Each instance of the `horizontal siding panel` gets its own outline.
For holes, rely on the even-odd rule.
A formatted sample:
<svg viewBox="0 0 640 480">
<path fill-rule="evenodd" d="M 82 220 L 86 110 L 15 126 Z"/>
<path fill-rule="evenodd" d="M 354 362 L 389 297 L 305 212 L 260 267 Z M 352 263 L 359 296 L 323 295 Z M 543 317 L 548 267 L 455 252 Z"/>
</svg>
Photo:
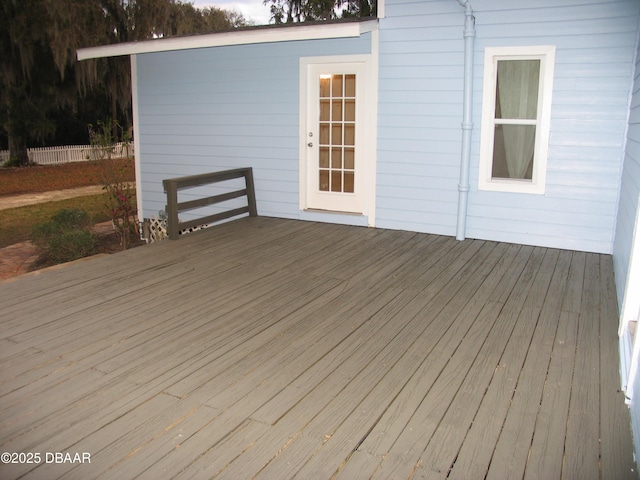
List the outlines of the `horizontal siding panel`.
<svg viewBox="0 0 640 480">
<path fill-rule="evenodd" d="M 458 129 L 452 128 L 412 128 L 406 127 L 404 128 L 390 127 L 385 128 L 387 138 L 405 140 L 413 140 L 419 137 L 422 142 L 434 142 L 436 141 L 451 142 L 457 141 L 460 137 Z"/>
<path fill-rule="evenodd" d="M 581 91 L 600 91 L 607 89 L 619 92 L 624 92 L 628 91 L 629 83 L 629 75 L 621 76 L 616 75 L 617 72 L 613 72 L 608 76 L 604 75 L 597 77 L 591 75 L 589 79 L 583 76 L 579 76 L 575 83 L 575 88 Z M 627 96 L 624 100 L 628 100 Z"/>
<path fill-rule="evenodd" d="M 557 103 L 554 98 L 552 109 L 552 123 L 558 118 L 577 118 L 581 119 L 600 118 L 609 118 L 615 121 L 626 121 L 627 115 L 624 109 L 617 105 L 612 109 L 610 105 L 594 104 L 579 104 L 578 102 L 561 104 Z"/>
<path fill-rule="evenodd" d="M 634 226 L 635 226 L 635 211 L 638 207 L 638 194 L 640 186 L 630 179 L 630 176 L 625 176 L 622 183 L 620 197 L 620 204 L 626 207 L 619 210 L 617 221 L 616 239 L 620 236 L 623 238 L 632 238 Z M 623 275 L 626 275 L 626 270 Z"/>
<path fill-rule="evenodd" d="M 387 104 L 391 104 L 392 108 L 396 105 L 411 105 L 417 102 L 422 108 L 431 110 L 434 115 L 438 115 L 443 105 L 455 106 L 458 110 L 462 119 L 462 94 L 458 95 L 454 92 L 450 92 L 446 95 L 438 95 L 438 91 L 434 91 L 427 95 L 416 96 L 414 92 L 406 92 L 389 88 L 380 93 L 380 109 L 385 108 Z"/>
<path fill-rule="evenodd" d="M 420 175 L 435 169 L 445 168 L 459 168 L 460 158 L 460 152 L 441 152 L 431 151 L 427 152 L 421 151 L 403 151 L 393 162 L 389 161 L 383 162 L 378 168 L 379 175 L 388 174 L 397 174 L 398 171 L 405 173 L 415 172 Z M 384 156 L 392 155 L 393 151 L 382 151 Z"/>
<path fill-rule="evenodd" d="M 611 253 L 611 237 L 601 236 L 599 229 L 589 227 L 573 228 L 550 226 L 543 224 L 533 230 L 530 223 L 511 220 L 507 222 L 476 222 L 476 218 L 468 220 L 468 228 L 474 232 L 468 237 L 486 240 L 506 242 L 536 246 L 545 245 L 550 248 L 566 249 L 599 253 Z"/>
<path fill-rule="evenodd" d="M 442 205 L 448 203 L 450 207 L 446 210 L 454 211 L 454 205 L 457 209 L 457 190 L 444 186 L 432 181 L 433 182 L 427 182 L 420 188 L 405 186 L 395 186 L 379 185 L 380 194 L 388 200 L 379 207 L 384 208 L 391 208 L 400 209 L 399 206 L 404 205 L 410 210 L 414 211 L 437 212 L 443 212 Z"/>
<path fill-rule="evenodd" d="M 403 53 L 414 53 L 449 52 L 452 54 L 462 54 L 463 50 L 463 42 L 462 37 L 458 36 L 450 39 L 434 38 L 431 36 L 421 35 L 422 30 L 411 32 L 404 30 L 400 30 L 397 35 L 392 36 L 385 33 L 386 40 L 381 46 L 381 54 L 385 55 Z"/>
<path fill-rule="evenodd" d="M 445 142 L 435 142 L 413 139 L 410 141 L 406 141 L 390 138 L 379 138 L 378 160 L 381 164 L 387 161 L 393 163 L 397 160 L 401 159 L 405 152 L 412 153 L 430 153 L 436 155 L 442 153 L 447 154 L 459 152 L 461 147 L 459 139 L 455 141 Z"/>
<path fill-rule="evenodd" d="M 175 125 L 190 126 L 207 125 L 217 128 L 218 126 L 237 127 L 260 127 L 267 125 L 281 128 L 286 127 L 293 128 L 297 128 L 298 124 L 298 119 L 286 114 L 273 114 L 264 112 L 253 115 L 248 119 L 244 116 L 213 113 L 184 115 L 176 114 L 168 114 L 171 119 L 171 124 Z M 166 115 L 153 115 L 149 114 L 147 115 L 141 115 L 144 125 L 148 127 L 167 125 Z"/>
<path fill-rule="evenodd" d="M 594 188 L 611 189 L 617 192 L 619 185 L 619 175 L 593 175 L 578 173 L 568 173 L 564 174 L 560 173 L 556 173 L 547 176 L 547 186 L 557 186 L 570 185 L 576 189 L 587 188 Z M 609 213 L 613 216 L 614 210 Z"/>
<path fill-rule="evenodd" d="M 609 134 L 620 135 L 621 128 L 624 128 L 624 121 L 621 119 L 614 121 L 608 118 L 590 119 L 583 119 L 570 116 L 565 118 L 554 118 L 553 127 L 554 132 L 565 133 L 578 133 Z"/>
<path fill-rule="evenodd" d="M 619 150 L 603 147 L 576 148 L 575 146 L 559 145 L 551 145 L 549 149 L 549 157 L 553 163 L 555 168 L 561 168 L 555 166 L 560 164 L 565 165 L 572 169 L 591 168 L 591 164 L 600 165 L 603 163 L 607 164 L 614 161 L 619 169 L 619 159 L 617 157 Z"/>
<path fill-rule="evenodd" d="M 631 3 L 634 0 L 562 0 L 561 4 L 577 9 L 592 5 L 604 6 L 604 8 L 617 8 L 617 6 Z M 514 3 L 513 0 L 492 0 L 491 4 L 486 6 L 486 11 L 498 11 L 507 10 L 513 7 Z M 558 7 L 561 3 L 557 0 L 537 0 L 535 5 L 540 8 L 546 10 L 552 9 Z"/>
<path fill-rule="evenodd" d="M 615 46 L 598 45 L 598 47 L 583 45 L 582 48 L 572 48 L 563 42 L 563 49 L 556 53 L 556 62 L 568 68 L 569 67 L 576 72 L 582 72 L 597 75 L 607 75 L 599 68 L 604 65 L 608 65 L 613 71 L 620 75 L 628 75 L 629 64 L 632 60 L 633 56 L 628 49 L 621 49 L 619 44 L 626 43 L 619 38 L 615 38 Z M 634 40 L 631 34 L 625 34 L 624 38 L 630 40 Z"/>
<path fill-rule="evenodd" d="M 529 37 L 554 39 L 553 44 L 558 37 L 557 32 L 562 32 L 563 37 L 587 35 L 596 45 L 598 35 L 606 35 L 612 32 L 622 33 L 627 32 L 634 34 L 637 26 L 633 17 L 619 17 L 597 18 L 567 22 L 548 21 L 540 21 L 536 23 L 530 22 L 525 14 L 515 16 L 515 11 L 512 20 L 504 23 L 498 23 L 489 15 L 476 15 L 477 20 L 476 25 L 477 30 L 482 32 L 485 39 L 499 38 L 504 39 Z"/>
<path fill-rule="evenodd" d="M 263 184 L 256 184 L 256 193 L 257 199 L 275 204 L 277 203 L 283 205 L 293 205 L 297 208 L 299 201 L 297 189 L 283 194 L 282 189 L 291 187 L 291 185 L 281 185 L 261 182 Z"/>
<path fill-rule="evenodd" d="M 593 106 L 598 106 L 605 115 L 614 110 L 626 109 L 628 105 L 628 100 L 625 101 L 624 96 L 617 92 L 599 91 L 595 90 L 589 91 L 571 89 L 567 88 L 565 91 L 556 89 L 554 92 L 552 111 L 559 106 L 573 106 L 580 107 L 592 105 Z M 594 96 L 594 91 L 598 93 Z"/>
<path fill-rule="evenodd" d="M 632 110 L 629 116 L 629 125 L 636 125 L 640 124 L 640 109 L 636 108 L 640 106 L 640 101 L 636 100 L 634 101 L 638 104 L 631 104 Z M 636 92 L 636 94 L 634 94 L 634 99 L 639 96 Z"/>
<path fill-rule="evenodd" d="M 217 151 L 224 153 L 225 149 L 245 149 L 249 151 L 262 148 L 278 147 L 282 145 L 282 137 L 275 138 L 267 136 L 263 137 L 258 137 L 246 135 L 227 136 L 223 135 L 195 135 L 163 136 L 162 134 L 154 135 L 147 134 L 147 141 L 159 146 L 170 146 L 172 145 L 197 147 L 202 146 L 215 147 Z M 242 138 L 242 147 L 237 145 Z M 297 147 L 297 139 L 295 139 L 295 144 Z"/>
<path fill-rule="evenodd" d="M 638 171 L 638 167 L 640 160 L 640 132 L 636 133 L 635 130 L 640 130 L 640 126 L 635 125 L 629 128 L 629 135 L 626 146 L 626 155 L 625 168 L 629 170 L 627 172 L 632 178 L 636 178 L 640 179 L 640 171 Z"/>
<path fill-rule="evenodd" d="M 586 187 L 587 186 L 560 185 L 548 184 L 546 188 L 545 196 L 560 200 L 568 198 L 585 201 L 596 202 L 602 202 L 611 206 L 614 211 L 618 196 L 617 188 L 616 190 L 601 188 L 599 185 Z"/>
<path fill-rule="evenodd" d="M 239 153 L 235 155 L 200 155 L 185 153 L 179 155 L 161 154 L 154 154 L 150 153 L 147 158 L 149 164 L 158 169 L 160 174 L 165 174 L 170 168 L 174 168 L 178 171 L 189 169 L 198 170 L 191 173 L 201 173 L 245 167 L 252 167 L 257 168 L 263 166 L 273 166 L 280 169 L 291 169 L 297 166 L 296 163 L 282 156 L 275 156 L 269 157 L 268 153 L 262 156 L 256 155 L 253 156 Z"/>
<path fill-rule="evenodd" d="M 290 137 L 297 132 L 297 126 L 286 128 L 282 128 L 282 126 L 266 124 L 262 126 L 254 125 L 241 126 L 235 125 L 205 124 L 183 125 L 185 124 L 167 125 L 158 124 L 153 127 L 154 135 L 178 137 L 182 140 L 194 137 L 205 139 L 219 145 L 236 145 L 234 137 L 239 136 L 246 136 L 251 137 L 250 141 L 262 142 L 269 139 L 277 141 L 282 137 Z"/>
<path fill-rule="evenodd" d="M 542 197 L 530 195 L 522 195 L 508 194 L 508 202 L 505 202 L 505 194 L 498 192 L 484 192 L 482 199 L 482 203 L 478 202 L 478 208 L 480 212 L 493 213 L 494 208 L 497 210 L 502 209 L 502 216 L 498 214 L 498 218 L 507 218 L 503 215 L 507 213 L 507 208 L 514 208 L 520 211 L 527 211 L 540 210 L 540 215 L 549 215 L 553 217 L 565 215 L 582 214 L 582 215 L 592 213 L 604 218 L 610 214 L 610 209 L 615 206 L 616 200 L 592 202 L 589 204 L 578 198 L 556 197 L 552 195 L 545 195 Z M 482 217 L 482 213 L 477 214 Z M 573 222 L 569 220 L 569 225 Z"/>
<path fill-rule="evenodd" d="M 140 107 L 143 108 L 148 105 L 157 106 L 162 106 L 167 105 L 172 107 L 177 106 L 219 105 L 228 106 L 230 112 L 233 113 L 233 109 L 229 107 L 247 105 L 264 105 L 273 103 L 272 97 L 265 97 L 266 91 L 257 90 L 247 85 L 247 91 L 245 95 L 242 89 L 227 88 L 223 89 L 211 89 L 206 92 L 191 92 L 167 94 L 144 94 L 140 96 Z M 280 105 L 272 105 L 276 112 L 280 109 L 293 105 L 297 105 L 297 101 L 294 101 L 286 97 Z M 290 91 L 284 88 L 273 93 L 280 94 Z M 239 97 L 231 94 L 241 95 Z M 196 114 L 200 111 L 196 109 Z"/>
<path fill-rule="evenodd" d="M 384 127 L 407 128 L 425 128 L 432 129 L 441 128 L 460 129 L 460 118 L 458 117 L 439 115 L 431 115 L 429 116 L 425 114 L 420 115 L 416 114 L 410 115 L 399 116 L 385 115 L 379 122 L 379 126 Z"/>
<path fill-rule="evenodd" d="M 448 103 L 439 103 L 437 109 L 433 108 L 434 105 L 420 102 L 410 102 L 405 98 L 406 102 L 392 102 L 385 98 L 385 102 L 380 102 L 379 107 L 379 125 L 389 125 L 393 126 L 395 121 L 401 121 L 400 119 L 404 117 L 423 116 L 428 116 L 433 119 L 444 118 L 457 118 L 459 128 L 462 120 L 462 106 L 456 102 Z"/>
<path fill-rule="evenodd" d="M 445 200 L 444 195 L 448 201 L 457 201 L 457 183 L 450 180 L 453 174 L 457 173 L 451 172 L 449 167 L 442 167 L 438 168 L 433 168 L 425 175 L 415 175 L 410 179 L 406 178 L 408 169 L 400 169 L 396 172 L 391 174 L 385 174 L 384 183 L 379 183 L 377 187 L 381 195 L 397 198 L 415 198 L 420 200 L 428 198 L 431 201 Z M 402 192 L 403 188 L 406 192 Z"/>
<path fill-rule="evenodd" d="M 527 8 L 513 8 L 515 2 L 510 2 L 502 7 L 495 4 L 507 2 L 491 2 L 492 10 L 485 10 L 484 14 L 496 23 L 504 23 L 521 21 L 527 23 L 539 22 L 553 24 L 560 22 L 577 22 L 595 19 L 615 19 L 624 18 L 619 15 L 620 7 L 632 6 L 634 0 L 629 0 L 621 2 L 595 2 L 591 4 L 580 3 L 569 5 L 562 5 L 558 2 L 545 7 L 539 2 L 529 3 Z"/>
<path fill-rule="evenodd" d="M 388 46 L 392 48 L 397 43 L 404 43 L 409 44 L 414 41 L 427 42 L 432 43 L 436 46 L 446 43 L 445 51 L 449 51 L 457 45 L 457 48 L 462 48 L 462 37 L 459 31 L 462 27 L 464 22 L 464 17 L 462 16 L 456 28 L 446 27 L 433 27 L 428 29 L 418 28 L 407 28 L 399 27 L 394 29 L 389 26 L 390 19 L 384 19 L 380 20 L 380 28 L 381 52 Z M 433 51 L 439 51 L 435 47 Z"/>
<path fill-rule="evenodd" d="M 504 206 L 506 202 L 503 202 L 503 206 L 487 205 L 476 203 L 473 208 L 473 214 L 469 217 L 475 222 L 487 223 L 502 231 L 510 231 L 509 222 L 514 222 L 513 231 L 522 233 L 527 232 L 535 232 L 539 234 L 544 230 L 549 237 L 562 237 L 564 232 L 579 231 L 586 229 L 593 230 L 600 239 L 611 239 L 613 232 L 613 225 L 609 214 L 591 215 L 586 211 L 581 214 L 574 212 L 562 212 L 554 210 L 541 210 L 537 208 L 520 208 L 520 218 L 514 218 L 513 213 L 509 207 Z"/>
<path fill-rule="evenodd" d="M 427 94 L 434 91 L 441 93 L 449 92 L 453 92 L 457 95 L 463 87 L 463 80 L 458 78 L 430 78 L 419 77 L 415 78 L 403 78 L 394 80 L 394 89 L 398 89 L 402 91 L 409 92 L 417 96 L 421 95 L 423 91 Z"/>
<path fill-rule="evenodd" d="M 283 80 L 289 81 L 289 74 L 297 72 L 295 59 L 288 58 L 277 60 L 266 58 L 244 59 L 231 63 L 226 61 L 222 66 L 219 61 L 213 62 L 204 58 L 200 61 L 199 57 L 179 60 L 171 65 L 180 69 L 170 76 L 161 76 L 151 87 L 156 88 L 171 87 L 180 89 L 187 85 L 200 89 L 205 90 L 208 83 L 211 82 L 223 84 L 229 80 L 234 80 L 240 82 L 253 80 L 244 76 L 247 68 L 256 67 L 264 70 L 264 78 L 268 83 Z M 154 75 L 161 75 L 167 72 L 163 69 L 154 73 Z"/>
<path fill-rule="evenodd" d="M 291 169 L 291 165 L 284 161 L 279 164 L 276 162 L 269 162 L 268 165 L 257 169 L 253 172 L 255 182 L 285 182 L 289 184 L 293 183 L 296 184 L 296 190 L 298 185 L 299 177 L 298 172 Z"/>
<path fill-rule="evenodd" d="M 392 17 L 386 17 L 384 25 L 385 31 L 392 31 L 396 29 L 424 29 L 441 28 L 449 26 L 454 26 L 458 27 L 464 24 L 464 16 L 460 14 L 464 11 L 455 5 L 448 5 L 447 11 L 439 12 L 435 12 L 427 2 L 419 6 L 413 6 L 412 11 L 403 16 L 397 14 Z"/>
<path fill-rule="evenodd" d="M 451 236 L 455 234 L 455 225 L 451 221 L 450 215 L 446 214 L 438 214 L 428 215 L 420 213 L 413 215 L 410 214 L 406 215 L 404 211 L 390 210 L 379 209 L 376 224 L 377 227 L 389 229 L 413 231 L 417 232 Z"/>
<path fill-rule="evenodd" d="M 283 79 L 279 81 L 266 81 L 258 83 L 239 79 L 224 80 L 219 78 L 205 83 L 184 83 L 183 86 L 188 86 L 188 92 L 180 92 L 177 86 L 170 84 L 157 86 L 141 95 L 140 99 L 155 105 L 159 99 L 166 98 L 166 103 L 173 103 L 176 97 L 184 97 L 187 102 L 198 96 L 203 96 L 205 101 L 213 101 L 224 100 L 228 102 L 234 100 L 244 103 L 251 102 L 265 102 L 264 94 L 280 94 L 288 91 L 287 87 L 295 83 Z M 243 95 L 246 91 L 247 97 L 242 96 L 234 98 L 225 97 L 229 95 Z"/>
<path fill-rule="evenodd" d="M 380 222 L 385 221 L 388 223 L 405 221 L 413 224 L 424 223 L 430 227 L 437 226 L 449 228 L 455 226 L 455 218 L 450 214 L 458 207 L 452 203 L 448 208 L 439 210 L 431 203 L 426 201 L 418 202 L 413 202 L 409 200 L 404 201 L 399 201 L 394 205 L 389 207 L 384 205 L 379 206 L 378 219 Z M 383 228 L 388 227 L 377 225 Z M 430 226 L 429 222 L 433 223 Z"/>
<path fill-rule="evenodd" d="M 623 48 L 633 48 L 633 32 L 618 32 L 615 30 L 609 33 L 601 33 L 597 35 L 579 35 L 559 37 L 545 37 L 546 42 L 541 42 L 539 38 L 534 39 L 525 37 L 519 41 L 513 38 L 501 39 L 484 39 L 477 43 L 482 47 L 486 46 L 490 42 L 496 46 L 503 45 L 526 44 L 553 44 L 562 46 L 563 50 L 570 56 L 576 54 L 584 56 L 593 49 L 597 56 L 602 48 L 610 49 Z M 578 59 L 576 58 L 572 63 L 576 63 Z"/>
<path fill-rule="evenodd" d="M 462 60 L 459 56 L 444 52 L 437 52 L 419 53 L 396 53 L 388 56 L 380 68 L 387 68 L 399 66 L 415 66 L 424 70 L 433 69 L 443 66 L 462 65 Z"/>
<path fill-rule="evenodd" d="M 152 105 L 148 104 L 140 105 L 144 110 L 140 115 L 146 117 L 151 116 L 164 117 L 170 123 L 172 115 L 184 116 L 190 114 L 197 115 L 207 115 L 213 113 L 217 115 L 226 115 L 230 116 L 233 122 L 240 122 L 242 116 L 251 116 L 254 114 L 266 115 L 271 110 L 275 116 L 286 115 L 292 116 L 295 109 L 297 120 L 297 114 L 298 104 L 289 104 L 284 102 L 276 105 L 272 105 L 267 102 L 257 103 L 249 103 L 245 104 L 232 102 L 228 100 L 223 103 L 210 103 L 200 102 L 196 103 L 178 102 L 171 104 L 156 104 Z M 155 121 L 155 126 L 160 122 Z"/>
<path fill-rule="evenodd" d="M 570 72 L 570 75 L 563 76 L 563 73 L 568 69 L 558 66 L 558 71 L 555 77 L 554 84 L 554 89 L 558 91 L 574 91 L 578 90 L 582 92 L 599 91 L 606 88 L 614 91 L 618 91 L 628 89 L 629 78 L 628 71 L 626 76 L 622 75 L 616 76 L 613 72 L 610 76 L 603 73 L 598 76 L 586 73 L 582 74 L 575 72 Z"/>
<path fill-rule="evenodd" d="M 448 0 L 424 1 L 412 1 L 414 2 L 402 1 L 396 2 L 387 0 L 384 5 L 389 9 L 386 16 L 390 18 L 401 17 L 411 17 L 420 15 L 425 16 L 431 15 L 436 16 L 444 14 L 459 13 L 462 11 L 460 6 L 454 2 Z"/>
<path fill-rule="evenodd" d="M 550 137 L 550 145 L 569 146 L 574 146 L 578 148 L 593 147 L 611 147 L 617 149 L 619 153 L 624 141 L 624 135 L 622 132 L 616 133 L 600 133 L 588 132 L 590 135 L 571 135 L 567 133 L 553 131 Z"/>
</svg>

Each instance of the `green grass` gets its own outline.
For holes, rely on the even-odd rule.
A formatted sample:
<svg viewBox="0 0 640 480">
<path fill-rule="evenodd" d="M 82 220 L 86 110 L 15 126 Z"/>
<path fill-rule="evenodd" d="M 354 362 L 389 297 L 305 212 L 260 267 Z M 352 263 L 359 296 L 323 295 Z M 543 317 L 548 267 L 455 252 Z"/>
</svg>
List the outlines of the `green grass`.
<svg viewBox="0 0 640 480">
<path fill-rule="evenodd" d="M 76 208 L 85 210 L 91 217 L 94 223 L 98 223 L 111 220 L 106 207 L 106 193 L 96 195 L 81 197 L 29 206 L 0 210 L 0 248 L 24 241 L 29 240 L 32 227 L 37 224 L 49 221 L 52 215 L 62 209 Z"/>
</svg>

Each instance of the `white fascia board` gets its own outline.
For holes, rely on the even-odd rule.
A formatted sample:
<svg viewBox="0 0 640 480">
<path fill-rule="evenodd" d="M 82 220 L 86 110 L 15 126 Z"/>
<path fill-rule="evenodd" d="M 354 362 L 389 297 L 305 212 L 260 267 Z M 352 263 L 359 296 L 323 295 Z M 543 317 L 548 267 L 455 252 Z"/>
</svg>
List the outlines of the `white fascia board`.
<svg viewBox="0 0 640 480">
<path fill-rule="evenodd" d="M 189 49 L 237 45 L 307 40 L 356 37 L 364 33 L 372 31 L 377 29 L 377 20 L 369 20 L 367 21 L 308 25 L 299 25 L 288 27 L 262 28 L 180 37 L 174 37 L 84 48 L 77 50 L 77 57 L 79 61 L 90 59 Z"/>
</svg>

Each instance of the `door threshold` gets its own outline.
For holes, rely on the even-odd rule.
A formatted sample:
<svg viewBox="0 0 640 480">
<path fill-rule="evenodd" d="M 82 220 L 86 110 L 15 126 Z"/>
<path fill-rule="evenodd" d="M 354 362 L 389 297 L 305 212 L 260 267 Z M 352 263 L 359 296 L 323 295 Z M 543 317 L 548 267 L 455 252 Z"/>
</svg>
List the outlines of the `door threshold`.
<svg viewBox="0 0 640 480">
<path fill-rule="evenodd" d="M 364 216 L 364 214 L 363 213 L 355 212 L 339 211 L 323 209 L 311 208 L 307 208 L 303 210 L 304 212 L 315 213 L 321 213 L 336 214 L 340 215 L 357 216 Z"/>
</svg>

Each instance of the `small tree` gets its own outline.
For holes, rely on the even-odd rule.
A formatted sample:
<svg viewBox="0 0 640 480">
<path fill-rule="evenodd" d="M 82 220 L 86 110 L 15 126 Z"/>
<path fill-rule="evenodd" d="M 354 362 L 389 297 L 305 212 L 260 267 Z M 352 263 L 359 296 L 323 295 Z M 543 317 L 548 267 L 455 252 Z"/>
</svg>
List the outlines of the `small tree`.
<svg viewBox="0 0 640 480">
<path fill-rule="evenodd" d="M 124 140 L 125 148 L 127 152 L 130 139 L 127 134 L 122 132 L 122 127 L 112 120 L 105 122 L 98 122 L 97 128 L 89 124 L 89 134 L 93 158 L 102 160 L 104 165 L 102 173 L 103 189 L 107 194 L 106 207 L 111 218 L 113 225 L 119 236 L 120 244 L 126 250 L 138 231 L 138 224 L 136 216 L 136 207 L 135 188 L 127 181 L 123 166 L 114 160 L 115 144 L 113 132 L 119 132 Z"/>
<path fill-rule="evenodd" d="M 138 233 L 139 227 L 136 215 L 137 214 L 136 207 L 135 189 L 127 182 L 122 180 L 121 168 L 120 170 L 109 174 L 111 180 L 107 179 L 103 188 L 107 194 L 107 206 L 114 228 L 117 232 L 123 250 L 127 249 L 131 243 L 131 241 Z M 113 161 L 106 160 L 113 166 Z"/>
<path fill-rule="evenodd" d="M 96 126 L 89 124 L 88 126 L 88 130 L 90 145 L 90 153 L 87 159 L 94 160 L 98 160 L 111 159 L 115 151 L 115 138 L 118 132 L 122 130 L 118 123 L 109 119 L 106 122 L 98 121 Z M 114 135 L 114 131 L 117 133 Z"/>
</svg>

